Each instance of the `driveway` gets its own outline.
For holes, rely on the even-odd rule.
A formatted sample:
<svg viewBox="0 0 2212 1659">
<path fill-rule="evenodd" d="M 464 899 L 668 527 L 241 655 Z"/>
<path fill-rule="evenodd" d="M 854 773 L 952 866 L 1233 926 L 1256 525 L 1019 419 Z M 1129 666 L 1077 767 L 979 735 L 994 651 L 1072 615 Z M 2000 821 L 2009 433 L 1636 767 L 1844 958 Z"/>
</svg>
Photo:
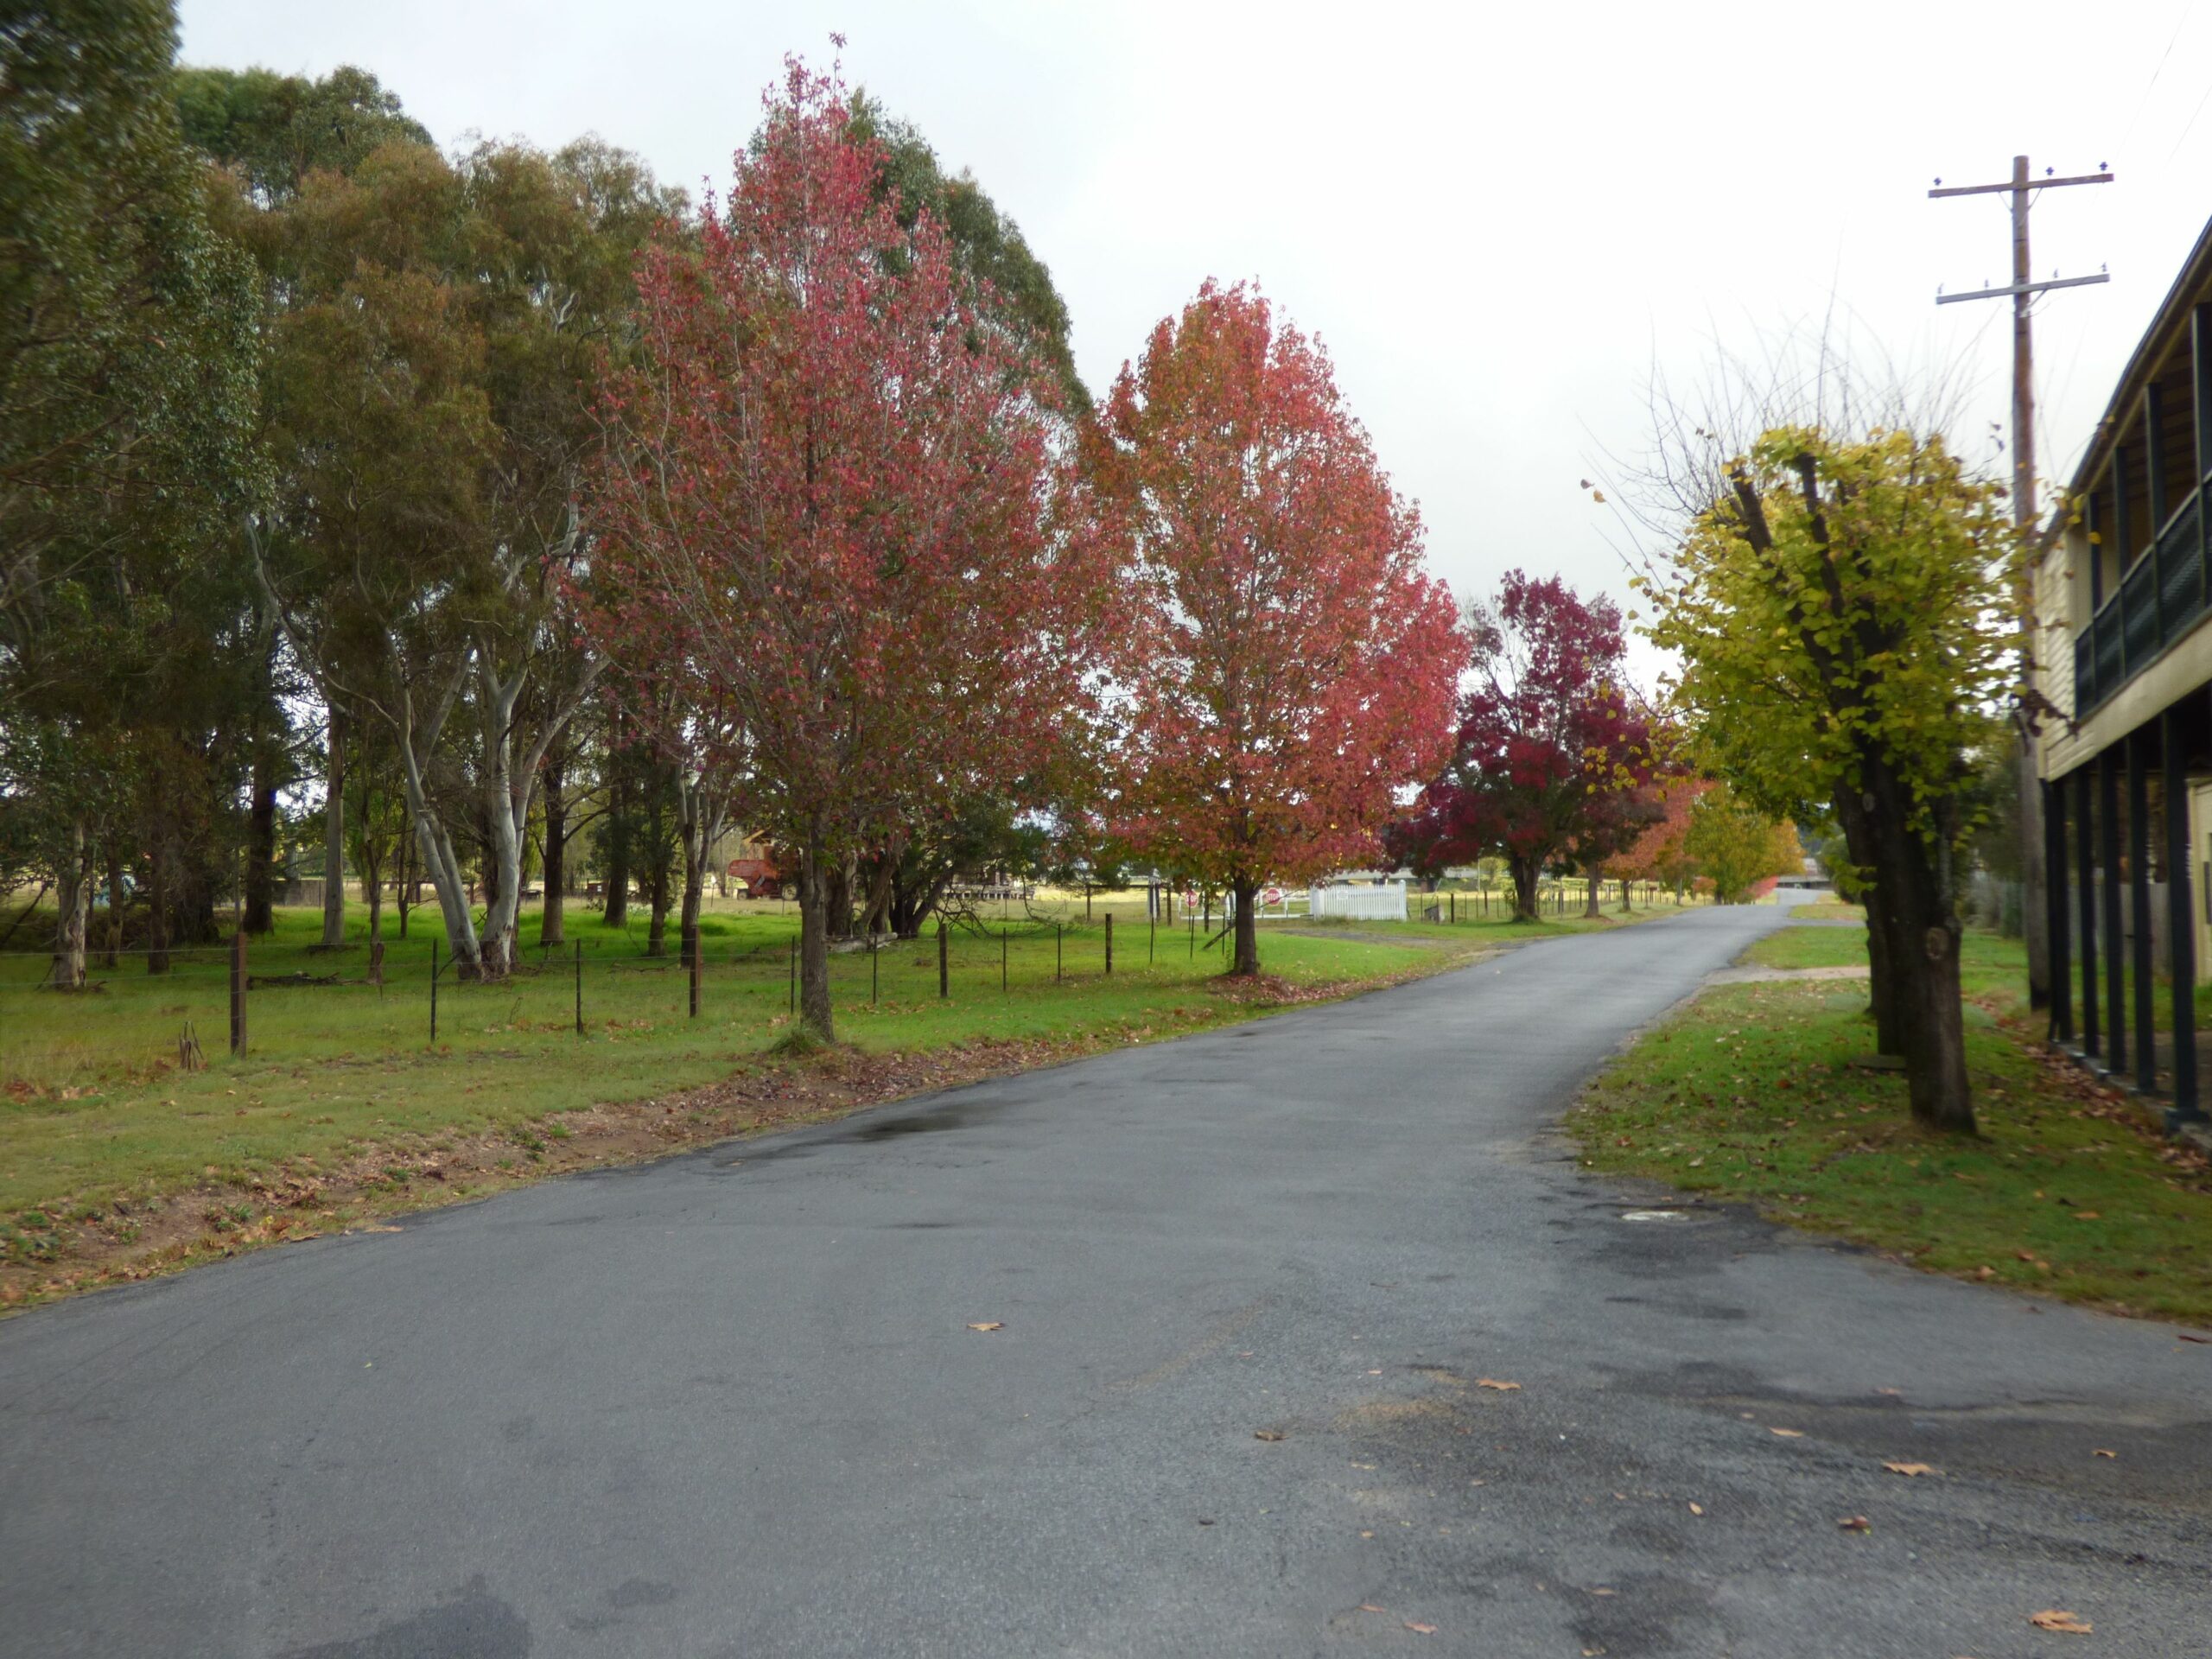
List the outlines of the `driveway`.
<svg viewBox="0 0 2212 1659">
<path fill-rule="evenodd" d="M 539 1187 L 40 1310 L 0 1326 L 0 1654 L 496 1659 L 556 1656 L 1423 1655 L 2164 1656 L 2212 1650 L 2212 1351 L 2172 1332 L 1948 1281 L 1582 1173 L 1554 1124 L 1606 1054 L 1782 918 L 1771 909 L 1700 911 L 1610 934 L 1552 940 L 1387 993 L 904 1103 L 823 1128 Z M 2030 1628 L 2046 1607 L 2092 1620 L 2088 1638 Z"/>
</svg>

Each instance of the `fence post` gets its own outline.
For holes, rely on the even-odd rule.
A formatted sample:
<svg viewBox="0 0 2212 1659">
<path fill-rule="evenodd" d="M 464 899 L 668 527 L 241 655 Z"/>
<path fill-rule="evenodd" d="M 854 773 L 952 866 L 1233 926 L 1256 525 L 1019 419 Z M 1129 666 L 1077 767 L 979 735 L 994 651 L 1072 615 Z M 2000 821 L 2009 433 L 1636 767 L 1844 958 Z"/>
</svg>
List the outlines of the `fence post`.
<svg viewBox="0 0 2212 1659">
<path fill-rule="evenodd" d="M 584 1033 L 582 1000 L 582 940 L 580 936 L 575 942 L 575 1033 L 581 1038 Z"/>
<path fill-rule="evenodd" d="M 1449 921 L 1456 925 L 1456 891 L 1452 891 L 1447 897 Z"/>
<path fill-rule="evenodd" d="M 689 1017 L 695 1019 L 699 1015 L 701 984 L 701 957 L 699 932 L 695 925 L 685 930 L 683 947 L 688 965 L 688 988 Z"/>
<path fill-rule="evenodd" d="M 1104 945 L 1105 973 L 1109 976 L 1113 970 L 1113 933 L 1114 914 L 1109 911 L 1104 918 Z"/>
<path fill-rule="evenodd" d="M 948 932 L 945 922 L 941 918 L 938 931 L 940 1000 L 949 998 L 949 971 Z"/>
<path fill-rule="evenodd" d="M 247 937 L 242 926 L 233 936 L 230 979 L 230 1052 L 234 1057 L 245 1053 L 246 1046 Z"/>
<path fill-rule="evenodd" d="M 439 973 L 438 946 L 436 938 L 432 938 L 430 953 L 430 969 L 429 1042 L 434 1046 L 436 1039 L 437 1027 L 437 993 Z"/>
</svg>

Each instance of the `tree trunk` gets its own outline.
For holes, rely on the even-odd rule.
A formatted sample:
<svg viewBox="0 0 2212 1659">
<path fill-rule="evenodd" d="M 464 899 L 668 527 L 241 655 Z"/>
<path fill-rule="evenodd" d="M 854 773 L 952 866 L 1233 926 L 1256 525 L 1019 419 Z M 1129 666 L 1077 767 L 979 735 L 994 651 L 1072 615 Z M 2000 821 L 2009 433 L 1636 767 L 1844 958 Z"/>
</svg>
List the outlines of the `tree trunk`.
<svg viewBox="0 0 2212 1659">
<path fill-rule="evenodd" d="M 1509 858 L 1509 868 L 1514 887 L 1516 909 L 1515 919 L 1532 922 L 1539 920 L 1537 888 L 1540 872 L 1538 861 L 1533 858 L 1516 855 Z"/>
<path fill-rule="evenodd" d="M 244 902 L 244 929 L 251 935 L 266 934 L 273 930 L 274 872 L 276 823 L 276 792 L 274 781 L 275 756 L 269 745 L 257 746 L 252 772 L 251 798 Z"/>
<path fill-rule="evenodd" d="M 1620 910 L 1623 914 L 1633 913 L 1632 897 L 1633 878 L 1624 878 L 1621 882 L 1622 889 Z"/>
<path fill-rule="evenodd" d="M 565 765 L 550 756 L 542 771 L 544 817 L 543 835 L 543 883 L 544 896 L 541 912 L 540 944 L 555 947 L 565 943 L 563 894 L 567 809 L 565 792 Z"/>
<path fill-rule="evenodd" d="M 368 941 L 372 949 L 382 944 L 381 924 L 384 848 L 380 840 L 365 836 L 363 846 L 363 880 L 369 912 Z"/>
<path fill-rule="evenodd" d="M 158 810 L 149 816 L 148 842 L 148 891 L 147 971 L 151 975 L 168 973 L 171 965 L 168 949 L 170 900 L 168 827 L 166 814 Z M 159 780 L 157 774 L 152 781 L 158 799 Z"/>
<path fill-rule="evenodd" d="M 1869 906 L 1870 926 L 1878 916 L 1884 930 L 1912 1115 L 1927 1127 L 1971 1135 L 1976 1129 L 1965 1058 L 1960 971 L 1961 935 L 1948 848 L 1907 828 L 1911 802 L 1885 767 L 1870 764 L 1866 770 L 1868 824 L 1876 877 Z"/>
<path fill-rule="evenodd" d="M 648 810 L 646 825 L 651 859 L 648 890 L 650 918 L 646 955 L 650 957 L 665 957 L 665 936 L 671 895 L 670 872 L 664 836 L 664 810 L 661 789 L 656 785 Z"/>
<path fill-rule="evenodd" d="M 415 843 L 411 837 L 403 834 L 397 838 L 395 852 L 394 904 L 398 916 L 398 938 L 403 942 L 407 940 L 409 915 L 415 899 Z"/>
<path fill-rule="evenodd" d="M 610 782 L 605 842 L 603 921 L 608 927 L 626 927 L 630 880 L 630 809 L 631 784 L 625 756 L 611 752 L 609 760 L 613 776 Z"/>
<path fill-rule="evenodd" d="M 1599 887 L 1602 880 L 1602 867 L 1592 863 L 1589 868 L 1586 878 L 1586 907 L 1584 912 L 1584 919 L 1600 919 Z"/>
<path fill-rule="evenodd" d="M 1870 797 L 1840 790 L 1832 802 L 1832 810 L 1845 836 L 1847 857 L 1853 869 L 1849 880 L 1852 891 L 1840 896 L 1856 899 L 1867 912 L 1870 1009 L 1877 1027 L 1877 1052 L 1884 1056 L 1904 1057 L 1905 1047 L 1897 988 L 1897 975 L 1891 965 L 1891 933 L 1880 919 L 1876 903 L 1874 832 L 1867 804 Z"/>
<path fill-rule="evenodd" d="M 57 872 L 58 918 L 49 982 L 58 989 L 81 990 L 86 977 L 86 940 L 92 881 L 92 861 L 85 827 L 81 820 L 72 823 L 68 844 Z"/>
<path fill-rule="evenodd" d="M 802 855 L 798 882 L 801 924 L 799 1021 L 823 1042 L 834 1041 L 834 1022 L 830 986 L 827 921 L 827 883 L 820 854 L 810 848 Z"/>
<path fill-rule="evenodd" d="M 1877 1027 L 1877 1052 L 1885 1056 L 1904 1057 L 1905 1048 L 1897 993 L 1897 976 L 1890 963 L 1890 931 L 1877 920 L 1874 895 L 1870 890 L 1860 896 L 1868 915 L 1867 942 L 1869 965 L 1869 1009 Z"/>
<path fill-rule="evenodd" d="M 1257 880 L 1243 874 L 1233 875 L 1230 887 L 1234 896 L 1234 960 L 1229 972 L 1231 976 L 1253 976 L 1260 973 L 1256 939 L 1256 907 Z"/>
<path fill-rule="evenodd" d="M 343 728 L 340 714 L 334 705 L 328 712 L 322 946 L 327 950 L 340 950 L 345 943 L 346 893 L 344 882 L 345 837 Z"/>
<path fill-rule="evenodd" d="M 108 892 L 108 914 L 107 941 L 104 965 L 111 969 L 118 968 L 123 933 L 123 915 L 124 905 L 124 874 L 119 850 L 119 837 L 111 833 L 105 840 L 106 880 Z"/>
</svg>

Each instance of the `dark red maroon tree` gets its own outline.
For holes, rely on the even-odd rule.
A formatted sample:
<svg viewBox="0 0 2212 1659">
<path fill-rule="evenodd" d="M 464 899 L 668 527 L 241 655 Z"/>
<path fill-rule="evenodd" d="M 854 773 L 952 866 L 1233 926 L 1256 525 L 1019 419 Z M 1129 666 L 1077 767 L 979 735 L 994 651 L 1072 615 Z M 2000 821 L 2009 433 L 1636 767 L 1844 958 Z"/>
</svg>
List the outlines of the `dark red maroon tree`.
<svg viewBox="0 0 2212 1659">
<path fill-rule="evenodd" d="M 1090 469 L 1103 511 L 1132 558 L 1130 627 L 1135 646 L 1125 702 L 1125 766 L 1116 830 L 1139 852 L 1234 893 L 1236 975 L 1258 972 L 1254 897 L 1266 880 L 1294 880 L 1373 858 L 1396 791 L 1433 768 L 1447 747 L 1458 645 L 1449 593 L 1423 569 L 1418 513 L 1394 491 L 1363 431 L 1344 407 L 1319 344 L 1277 320 L 1256 291 L 1206 284 L 1181 314 L 1156 326 L 1141 362 L 1118 377 L 1091 445 Z"/>
<path fill-rule="evenodd" d="M 753 145 L 739 155 L 734 191 L 690 232 L 671 227 L 640 265 L 640 365 L 620 383 L 608 456 L 591 505 L 593 630 L 619 669 L 666 694 L 671 729 L 656 734 L 691 765 L 726 779 L 736 820 L 798 857 L 802 921 L 801 1020 L 823 1039 L 834 1034 L 828 965 L 828 888 L 847 859 L 877 851 L 906 824 L 946 816 L 973 792 L 1027 773 L 1085 697 L 1085 677 L 1112 584 L 1088 559 L 1099 539 L 1059 534 L 1054 521 L 1066 472 L 1046 378 L 956 268 L 946 232 L 925 213 L 902 229 L 897 193 L 882 188 L 884 147 L 856 131 L 842 87 L 791 62 Z"/>
<path fill-rule="evenodd" d="M 1628 846 L 1650 819 L 1643 788 L 1654 775 L 1654 728 L 1626 678 L 1622 617 L 1610 600 L 1582 601 L 1559 577 L 1532 578 L 1516 569 L 1505 575 L 1494 605 L 1471 607 L 1467 621 L 1471 687 L 1461 698 L 1459 733 L 1452 758 L 1388 837 L 1391 851 L 1424 876 L 1488 855 L 1503 856 L 1513 877 L 1517 916 L 1535 919 L 1537 878 L 1548 865 L 1572 859 L 1591 871 Z"/>
</svg>

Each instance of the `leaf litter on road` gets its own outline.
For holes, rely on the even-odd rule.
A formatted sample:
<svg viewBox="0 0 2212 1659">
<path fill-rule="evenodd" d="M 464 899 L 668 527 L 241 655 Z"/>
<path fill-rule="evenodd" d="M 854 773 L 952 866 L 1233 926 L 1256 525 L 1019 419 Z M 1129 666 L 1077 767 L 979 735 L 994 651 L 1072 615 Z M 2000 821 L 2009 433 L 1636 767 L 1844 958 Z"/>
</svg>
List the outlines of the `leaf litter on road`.
<svg viewBox="0 0 2212 1659">
<path fill-rule="evenodd" d="M 2049 1609 L 2037 1611 L 2031 1615 L 2029 1622 L 2037 1628 L 2055 1632 L 2089 1635 L 2094 1630 L 2091 1622 L 2065 1610 Z"/>
<path fill-rule="evenodd" d="M 1932 1465 L 1918 1462 L 1905 1462 L 1885 1460 L 1882 1466 L 1887 1471 L 1902 1476 L 1916 1477 L 1936 1472 Z"/>
</svg>

